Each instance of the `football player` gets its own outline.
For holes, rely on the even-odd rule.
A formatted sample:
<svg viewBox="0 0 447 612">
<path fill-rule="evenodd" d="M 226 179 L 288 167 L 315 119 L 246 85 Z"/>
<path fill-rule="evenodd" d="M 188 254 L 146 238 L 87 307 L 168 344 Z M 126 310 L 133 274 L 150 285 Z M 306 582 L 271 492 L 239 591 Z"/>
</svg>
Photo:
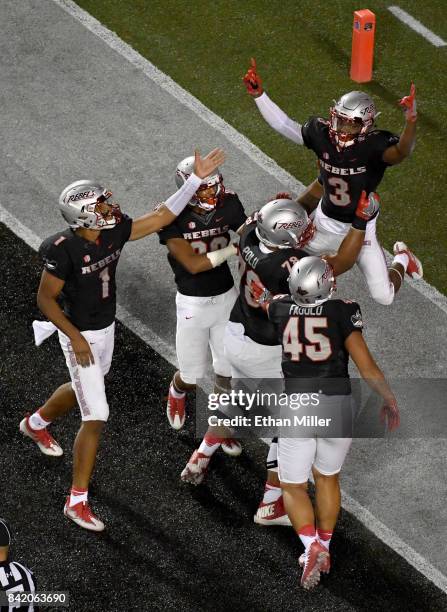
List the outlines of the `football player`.
<svg viewBox="0 0 447 612">
<path fill-rule="evenodd" d="M 214 173 L 204 178 L 199 188 L 190 200 L 189 204 L 173 223 L 159 233 L 160 242 L 168 247 L 168 259 L 174 273 L 177 287 L 176 303 L 177 315 L 176 350 L 179 367 L 170 385 L 167 404 L 167 417 L 172 428 L 179 430 L 185 423 L 185 394 L 194 389 L 198 379 L 205 378 L 209 346 L 211 351 L 216 379 L 216 390 L 228 388 L 231 374 L 230 366 L 224 354 L 224 330 L 237 295 L 232 275 L 226 260 L 238 251 L 230 241 L 230 230 L 236 232 L 246 220 L 243 207 L 236 193 L 225 188 L 221 174 L 217 168 Z M 186 182 L 193 170 L 194 157 L 187 157 L 178 164 L 176 171 L 176 183 L 179 188 Z M 240 453 L 241 447 L 237 441 L 225 440 L 222 449 L 232 455 Z"/>
<path fill-rule="evenodd" d="M 332 268 L 326 260 L 312 256 L 301 259 L 292 268 L 289 280 L 289 295 L 264 299 L 264 307 L 282 345 L 282 370 L 287 394 L 303 388 L 318 392 L 319 408 L 327 407 L 334 415 L 338 409 L 348 408 L 351 416 L 351 389 L 348 371 L 349 356 L 353 359 L 362 377 L 384 400 L 380 418 L 387 423 L 389 431 L 399 426 L 399 412 L 395 398 L 382 373 L 370 353 L 361 332 L 363 325 L 359 304 L 346 300 L 329 300 L 336 286 Z M 339 474 L 351 444 L 351 437 L 325 438 L 317 435 L 310 437 L 278 437 L 279 477 L 282 489 L 285 508 L 294 528 L 306 549 L 299 559 L 303 568 L 301 584 L 307 590 L 319 584 L 320 572 L 328 572 L 330 568 L 329 546 L 340 508 L 340 495 Z M 307 482 L 312 470 L 315 482 L 315 511 L 307 492 Z M 312 379 L 315 379 L 315 387 L 311 388 Z"/>
<path fill-rule="evenodd" d="M 59 198 L 59 208 L 69 228 L 54 235 L 44 241 L 40 248 L 44 266 L 37 297 L 38 306 L 49 322 L 33 322 L 37 345 L 57 329 L 71 381 L 59 387 L 41 408 L 20 422 L 20 431 L 34 441 L 45 455 L 62 456 L 63 450 L 46 428 L 56 419 L 66 414 L 78 404 L 81 412 L 82 424 L 75 440 L 73 451 L 73 481 L 64 509 L 64 514 L 83 528 L 94 531 L 102 531 L 105 525 L 92 511 L 88 503 L 88 487 L 94 467 L 100 436 L 109 413 L 103 378 L 111 366 L 114 342 L 114 323 L 116 308 L 116 292 L 115 273 L 122 249 L 126 242 L 140 239 L 168 225 L 180 214 L 200 185 L 203 178 L 213 172 L 224 159 L 223 151 L 216 149 L 203 158 L 196 152 L 195 157 L 194 172 L 182 186 L 156 210 L 134 220 L 121 212 L 119 205 L 111 200 L 112 193 L 94 181 L 86 180 L 76 181 L 64 189 Z M 64 308 L 59 307 L 59 297 L 63 300 Z"/>
<path fill-rule="evenodd" d="M 263 206 L 259 212 L 248 218 L 240 230 L 239 255 L 239 269 L 240 279 L 239 294 L 226 327 L 224 342 L 225 353 L 231 365 L 231 375 L 233 379 L 282 379 L 281 360 L 281 349 L 275 330 L 257 301 L 252 288 L 261 285 L 274 294 L 288 292 L 287 280 L 293 265 L 307 254 L 302 250 L 314 234 L 315 228 L 302 207 L 288 199 L 281 198 L 272 201 Z M 362 246 L 367 222 L 377 214 L 379 203 L 376 194 L 363 194 L 358 204 L 353 226 L 341 245 L 337 255 L 328 258 L 338 276 L 352 267 Z M 277 471 L 275 442 L 273 443 L 267 460 L 268 478 L 263 499 L 254 520 L 260 524 L 273 525 L 290 525 L 283 506 Z M 199 485 L 205 476 L 211 457 L 228 433 L 224 428 L 210 427 L 200 446 L 191 456 L 181 475 L 182 480 Z"/>
<path fill-rule="evenodd" d="M 415 145 L 417 119 L 415 89 L 412 83 L 410 95 L 401 100 L 406 120 L 404 129 L 399 137 L 387 131 L 376 129 L 374 123 L 379 114 L 371 97 L 363 92 L 355 91 L 343 94 L 330 110 L 330 118 L 312 117 L 303 125 L 290 119 L 268 96 L 263 89 L 261 79 L 257 71 L 256 63 L 253 58 L 250 67 L 243 79 L 248 92 L 253 98 L 264 119 L 277 131 L 294 142 L 312 149 L 318 157 L 321 187 L 315 181 L 311 186 L 311 192 L 304 195 L 300 201 L 315 201 L 315 195 L 320 189 L 322 197 L 315 213 L 314 222 L 319 234 L 307 247 L 308 254 L 320 254 L 322 250 L 335 251 L 350 227 L 360 195 L 363 190 L 368 193 L 376 190 L 388 166 L 396 165 L 410 155 Z M 394 244 L 394 259 L 389 270 L 376 235 L 376 220 L 368 224 L 364 247 L 361 251 L 357 263 L 366 281 L 371 295 L 379 304 L 390 305 L 402 283 L 405 272 L 414 279 L 422 279 L 423 271 L 422 265 L 404 242 L 399 241 Z"/>
</svg>

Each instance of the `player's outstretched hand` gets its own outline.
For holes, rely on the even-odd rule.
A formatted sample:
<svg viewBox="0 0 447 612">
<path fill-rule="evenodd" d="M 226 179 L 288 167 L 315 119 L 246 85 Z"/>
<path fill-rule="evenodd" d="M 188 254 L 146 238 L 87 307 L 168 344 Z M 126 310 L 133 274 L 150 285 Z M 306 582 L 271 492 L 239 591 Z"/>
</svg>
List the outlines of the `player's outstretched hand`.
<svg viewBox="0 0 447 612">
<path fill-rule="evenodd" d="M 216 148 L 202 158 L 198 151 L 195 149 L 194 173 L 200 178 L 204 178 L 211 174 L 223 163 L 225 159 L 225 155 L 222 149 Z"/>
<path fill-rule="evenodd" d="M 77 363 L 82 367 L 87 367 L 94 364 L 94 358 L 92 353 L 91 348 L 87 340 L 79 332 L 79 336 L 75 338 L 71 338 L 71 345 L 76 358 Z"/>
<path fill-rule="evenodd" d="M 370 192 L 368 196 L 366 195 L 366 191 L 362 191 L 356 210 L 356 216 L 366 221 L 368 221 L 372 219 L 376 216 L 380 209 L 380 199 L 378 194 L 374 192 Z"/>
<path fill-rule="evenodd" d="M 410 89 L 410 93 L 408 96 L 404 96 L 399 102 L 399 105 L 403 108 L 406 120 L 410 122 L 415 122 L 417 119 L 417 107 L 415 93 L 416 93 L 414 84 L 412 81 Z"/>
<path fill-rule="evenodd" d="M 396 400 L 397 399 L 393 398 L 386 401 L 381 409 L 380 415 L 380 419 L 382 423 L 386 423 L 389 431 L 392 431 L 398 428 L 400 423 L 400 415 Z"/>
<path fill-rule="evenodd" d="M 257 97 L 263 94 L 262 80 L 257 71 L 256 62 L 255 58 L 251 58 L 250 66 L 243 78 L 244 85 L 246 86 L 247 91 L 252 97 Z"/>
</svg>

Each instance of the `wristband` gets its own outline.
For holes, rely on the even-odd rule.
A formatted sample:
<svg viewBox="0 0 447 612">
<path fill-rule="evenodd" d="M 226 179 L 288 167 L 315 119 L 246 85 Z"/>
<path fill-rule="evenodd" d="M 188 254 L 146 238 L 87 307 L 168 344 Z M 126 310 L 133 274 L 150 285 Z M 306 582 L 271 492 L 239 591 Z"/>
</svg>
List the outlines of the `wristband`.
<svg viewBox="0 0 447 612">
<path fill-rule="evenodd" d="M 367 221 L 366 220 L 361 218 L 362 217 L 355 216 L 353 221 L 352 222 L 352 227 L 359 230 L 364 231 L 366 230 Z"/>
<path fill-rule="evenodd" d="M 202 181 L 198 176 L 192 173 L 184 184 L 172 195 L 167 199 L 164 205 L 170 212 L 177 216 L 179 215 L 190 201 L 200 186 Z"/>
<path fill-rule="evenodd" d="M 230 244 L 230 245 L 222 249 L 217 250 L 206 254 L 206 256 L 210 261 L 213 268 L 217 267 L 226 261 L 230 257 L 237 254 L 237 249 L 234 244 Z"/>
</svg>

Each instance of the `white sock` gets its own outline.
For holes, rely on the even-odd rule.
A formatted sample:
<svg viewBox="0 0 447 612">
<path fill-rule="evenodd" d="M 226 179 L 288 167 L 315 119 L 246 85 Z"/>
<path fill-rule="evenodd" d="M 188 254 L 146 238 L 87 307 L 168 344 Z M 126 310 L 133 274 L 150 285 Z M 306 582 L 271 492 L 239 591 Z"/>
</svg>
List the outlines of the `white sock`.
<svg viewBox="0 0 447 612">
<path fill-rule="evenodd" d="M 262 500 L 264 504 L 269 504 L 274 502 L 277 501 L 282 494 L 282 491 L 280 487 L 277 487 L 266 483 L 264 493 L 263 500 Z"/>
<path fill-rule="evenodd" d="M 396 263 L 401 264 L 404 268 L 405 272 L 406 271 L 409 263 L 409 256 L 405 253 L 400 253 L 396 255 L 395 256 L 392 263 L 394 264 Z"/>
<path fill-rule="evenodd" d="M 52 421 L 47 421 L 41 417 L 38 410 L 29 417 L 29 424 L 32 429 L 37 430 L 41 430 L 47 427 L 51 422 Z"/>
<path fill-rule="evenodd" d="M 212 437 L 207 434 L 204 438 L 199 447 L 198 452 L 208 457 L 210 457 L 214 454 L 221 444 L 221 441 L 217 438 Z"/>
<path fill-rule="evenodd" d="M 83 489 L 79 489 L 71 488 L 69 506 L 73 506 L 81 502 L 86 502 L 88 498 L 88 489 L 84 490 Z"/>
<path fill-rule="evenodd" d="M 178 392 L 175 388 L 173 384 L 171 382 L 170 388 L 170 392 L 173 396 L 174 398 L 179 399 L 185 397 L 185 392 Z"/>
</svg>

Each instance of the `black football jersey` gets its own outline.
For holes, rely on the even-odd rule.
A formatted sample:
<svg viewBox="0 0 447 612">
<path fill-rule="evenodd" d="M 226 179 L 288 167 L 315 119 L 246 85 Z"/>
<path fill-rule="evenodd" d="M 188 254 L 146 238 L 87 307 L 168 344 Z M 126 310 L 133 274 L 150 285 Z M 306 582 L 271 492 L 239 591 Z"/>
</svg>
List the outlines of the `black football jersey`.
<svg viewBox="0 0 447 612">
<path fill-rule="evenodd" d="M 173 223 L 159 232 L 159 241 L 165 245 L 170 238 L 182 238 L 188 241 L 193 249 L 200 254 L 205 254 L 228 246 L 230 242 L 229 230 L 237 231 L 247 218 L 242 205 L 237 195 L 227 190 L 221 202 L 213 211 L 203 214 L 194 211 L 193 207 L 187 206 Z M 227 262 L 215 268 L 196 274 L 191 274 L 168 252 L 168 259 L 175 276 L 175 280 L 178 290 L 182 294 L 192 296 L 208 296 L 219 295 L 226 292 L 233 287 L 234 283 L 232 275 Z"/>
<path fill-rule="evenodd" d="M 270 322 L 266 313 L 254 299 L 251 290 L 252 281 L 263 284 L 272 294 L 283 294 L 288 292 L 288 279 L 292 266 L 301 258 L 306 256 L 305 252 L 297 249 L 289 248 L 266 253 L 261 250 L 259 240 L 256 234 L 256 212 L 253 216 L 249 217 L 240 237 L 239 248 L 239 273 L 240 277 L 239 294 L 230 316 L 230 321 L 241 323 L 244 325 L 246 335 L 259 344 L 274 346 L 280 344 L 274 325 Z"/>
<path fill-rule="evenodd" d="M 348 300 L 329 300 L 320 305 L 311 307 L 297 305 L 289 295 L 275 297 L 269 306 L 268 315 L 276 330 L 278 340 L 283 346 L 282 366 L 287 388 L 293 390 L 296 379 L 316 379 L 316 391 L 320 390 L 329 395 L 346 394 L 350 392 L 350 385 L 348 369 L 349 355 L 344 346 L 345 339 L 354 331 L 362 332 L 363 327 L 362 316 L 359 304 Z M 324 379 L 330 379 L 325 385 Z"/>
<path fill-rule="evenodd" d="M 123 246 L 129 240 L 133 220 L 124 214 L 121 221 L 114 228 L 101 231 L 96 242 L 87 241 L 71 229 L 67 229 L 48 238 L 40 245 L 39 254 L 43 257 L 45 270 L 65 282 L 61 296 L 65 314 L 80 331 L 102 329 L 114 322 L 116 310 L 116 283 L 115 279 L 116 269 Z"/>
<path fill-rule="evenodd" d="M 302 134 L 305 145 L 316 153 L 319 165 L 321 182 L 324 188 L 322 211 L 331 218 L 347 223 L 351 223 L 354 217 L 358 201 L 363 189 L 368 193 L 376 190 L 383 177 L 388 164 L 381 159 L 385 150 L 399 141 L 399 137 L 387 131 L 375 129 L 360 137 L 356 143 L 339 151 L 330 138 L 328 122 L 322 118 L 312 117 L 302 127 Z"/>
</svg>

